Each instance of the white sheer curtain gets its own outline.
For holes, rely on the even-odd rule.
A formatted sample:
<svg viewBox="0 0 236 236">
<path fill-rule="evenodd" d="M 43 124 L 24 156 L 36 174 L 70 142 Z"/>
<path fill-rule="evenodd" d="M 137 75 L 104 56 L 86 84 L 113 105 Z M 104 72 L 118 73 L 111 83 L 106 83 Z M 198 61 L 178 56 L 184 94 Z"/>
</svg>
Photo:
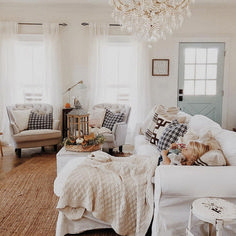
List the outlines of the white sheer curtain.
<svg viewBox="0 0 236 236">
<path fill-rule="evenodd" d="M 43 30 L 45 45 L 45 78 L 44 76 L 46 87 L 46 99 L 48 103 L 53 105 L 54 114 L 53 114 L 55 119 L 59 119 L 60 117 L 62 106 L 62 92 L 61 69 L 61 49 L 60 45 L 59 24 L 57 23 L 44 23 L 43 26 Z"/>
<path fill-rule="evenodd" d="M 133 143 L 133 135 L 136 124 L 142 121 L 150 108 L 150 94 L 149 81 L 151 76 L 150 73 L 150 64 L 149 49 L 145 43 L 138 42 L 130 36 L 120 35 L 109 35 L 109 29 L 105 26 L 92 25 L 90 28 L 90 40 L 89 44 L 90 46 L 89 78 L 90 108 L 95 104 L 102 102 L 106 102 L 121 103 L 122 99 L 119 100 L 119 96 L 115 97 L 113 91 L 120 90 L 120 94 L 123 93 L 122 89 L 125 85 L 128 89 L 128 102 L 131 106 L 131 112 L 127 139 L 127 143 Z M 114 47 L 121 48 L 121 47 L 125 48 L 128 44 L 127 50 L 129 50 L 128 59 L 123 57 L 122 61 L 115 60 L 109 50 L 114 50 Z M 116 68 L 118 64 L 121 64 L 120 68 L 126 71 L 120 71 Z M 112 87 L 110 80 L 118 87 L 116 89 Z M 122 75 L 127 78 L 122 81 Z M 110 48 L 106 45 L 112 45 L 113 49 Z M 123 52 L 118 50 L 118 54 Z M 110 61 L 114 61 L 113 65 Z"/>
<path fill-rule="evenodd" d="M 104 82 L 102 75 L 102 70 L 104 65 L 102 64 L 101 60 L 102 48 L 104 44 L 103 44 L 108 38 L 107 39 L 108 33 L 108 26 L 106 25 L 99 25 L 90 23 L 89 28 L 89 68 L 88 73 L 89 77 L 88 80 L 88 85 L 89 109 L 94 105 L 98 103 L 100 98 L 102 98 L 105 91 Z"/>
<path fill-rule="evenodd" d="M 6 106 L 14 103 L 14 95 L 17 88 L 15 87 L 14 78 L 15 78 L 14 73 L 15 64 L 14 61 L 15 56 L 14 55 L 14 49 L 17 30 L 18 23 L 14 22 L 0 22 L 0 97 L 1 95 L 0 103 L 0 130 L 2 130 L 4 134 L 3 137 L 3 142 L 8 143 L 10 142 L 9 124 L 6 110 Z"/>
</svg>

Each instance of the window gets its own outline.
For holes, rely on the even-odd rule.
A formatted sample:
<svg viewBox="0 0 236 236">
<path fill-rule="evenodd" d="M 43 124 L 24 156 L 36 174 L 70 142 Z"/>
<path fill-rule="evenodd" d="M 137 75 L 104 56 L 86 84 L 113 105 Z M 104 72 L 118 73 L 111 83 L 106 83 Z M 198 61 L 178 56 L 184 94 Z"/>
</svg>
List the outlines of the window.
<svg viewBox="0 0 236 236">
<path fill-rule="evenodd" d="M 133 90 L 135 86 L 137 80 L 136 69 L 136 62 L 134 56 L 135 55 L 134 51 L 134 47 L 131 43 L 127 42 L 115 42 L 105 41 L 101 49 L 101 68 L 102 66 L 101 73 L 101 77 L 103 88 L 104 93 L 102 95 L 103 101 L 107 102 L 128 104 L 132 104 L 132 98 Z"/>
<path fill-rule="evenodd" d="M 218 48 L 185 48 L 184 55 L 184 95 L 216 95 L 217 89 L 217 77 L 218 55 Z"/>
<path fill-rule="evenodd" d="M 28 35 L 19 35 L 16 44 L 15 48 L 16 52 L 16 78 L 17 84 L 16 101 L 26 103 L 41 102 L 46 100 L 46 95 L 44 91 L 46 91 L 45 86 L 45 52 L 44 43 L 42 35 L 34 35 L 36 36 Z"/>
</svg>

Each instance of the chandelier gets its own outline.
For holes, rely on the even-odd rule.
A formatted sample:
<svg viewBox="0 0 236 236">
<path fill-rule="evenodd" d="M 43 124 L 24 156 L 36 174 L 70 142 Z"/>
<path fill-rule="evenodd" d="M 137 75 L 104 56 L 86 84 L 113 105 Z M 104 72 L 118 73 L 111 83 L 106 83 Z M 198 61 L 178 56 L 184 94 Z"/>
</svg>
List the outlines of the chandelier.
<svg viewBox="0 0 236 236">
<path fill-rule="evenodd" d="M 185 16 L 190 16 L 190 8 L 189 10 L 190 3 L 195 0 L 110 0 L 110 2 L 114 8 L 112 15 L 114 17 L 115 21 L 121 24 L 122 29 L 134 34 L 140 39 L 147 41 L 156 41 L 160 39 L 166 39 L 166 34 L 172 34 L 173 31 L 179 28 L 182 24 Z"/>
</svg>

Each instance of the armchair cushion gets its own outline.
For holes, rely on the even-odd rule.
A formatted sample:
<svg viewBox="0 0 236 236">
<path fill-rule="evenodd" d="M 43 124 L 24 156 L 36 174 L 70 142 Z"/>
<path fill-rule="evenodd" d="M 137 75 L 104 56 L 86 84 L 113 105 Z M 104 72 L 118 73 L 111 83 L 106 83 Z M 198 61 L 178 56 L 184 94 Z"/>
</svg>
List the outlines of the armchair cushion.
<svg viewBox="0 0 236 236">
<path fill-rule="evenodd" d="M 60 138 L 61 136 L 61 131 L 57 130 L 47 129 L 41 129 L 37 130 L 26 130 L 19 133 L 15 135 L 14 136 L 14 140 L 17 142 L 23 142 L 32 141 L 45 140 L 49 139 Z"/>
<path fill-rule="evenodd" d="M 96 110 L 92 110 L 90 113 L 89 121 L 89 125 L 92 127 L 96 127 L 98 128 L 102 127 L 102 126 L 104 119 L 106 111 L 105 109 L 94 109 Z"/>
<path fill-rule="evenodd" d="M 111 130 L 112 130 L 114 125 L 119 122 L 122 122 L 124 120 L 125 114 L 123 113 L 114 113 L 110 111 L 110 110 L 106 108 L 106 110 L 105 117 L 103 122 L 102 127 L 105 127 Z"/>
<path fill-rule="evenodd" d="M 31 111 L 29 119 L 28 128 L 29 130 L 44 129 L 52 129 L 53 127 L 53 115 L 52 113 L 44 114 L 39 114 Z"/>
<path fill-rule="evenodd" d="M 12 114 L 14 118 L 15 124 L 19 130 L 18 132 L 28 129 L 29 116 L 30 116 L 31 109 L 24 109 L 20 110 L 14 110 L 13 109 Z M 16 130 L 15 132 L 17 132 Z"/>
</svg>

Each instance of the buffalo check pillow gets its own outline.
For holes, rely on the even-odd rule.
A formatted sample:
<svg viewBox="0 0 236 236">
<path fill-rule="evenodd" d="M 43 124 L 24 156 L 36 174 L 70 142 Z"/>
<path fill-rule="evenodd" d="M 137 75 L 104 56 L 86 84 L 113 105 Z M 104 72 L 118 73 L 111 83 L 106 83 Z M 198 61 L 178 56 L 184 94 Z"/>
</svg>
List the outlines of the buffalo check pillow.
<svg viewBox="0 0 236 236">
<path fill-rule="evenodd" d="M 183 136 L 187 131 L 187 125 L 183 123 L 181 125 L 177 120 L 173 120 L 172 123 L 167 126 L 159 140 L 157 147 L 159 151 L 166 150 L 170 147 L 171 144 L 177 141 L 179 137 Z"/>
<path fill-rule="evenodd" d="M 106 111 L 104 120 L 102 126 L 103 127 L 107 128 L 111 130 L 113 129 L 113 127 L 116 123 L 124 121 L 125 114 L 123 113 L 114 113 L 110 111 L 110 110 L 106 108 Z"/>
<path fill-rule="evenodd" d="M 33 112 L 31 112 L 29 118 L 28 128 L 29 130 L 44 129 L 53 129 L 53 115 L 52 113 L 42 114 L 37 113 Z"/>
</svg>

